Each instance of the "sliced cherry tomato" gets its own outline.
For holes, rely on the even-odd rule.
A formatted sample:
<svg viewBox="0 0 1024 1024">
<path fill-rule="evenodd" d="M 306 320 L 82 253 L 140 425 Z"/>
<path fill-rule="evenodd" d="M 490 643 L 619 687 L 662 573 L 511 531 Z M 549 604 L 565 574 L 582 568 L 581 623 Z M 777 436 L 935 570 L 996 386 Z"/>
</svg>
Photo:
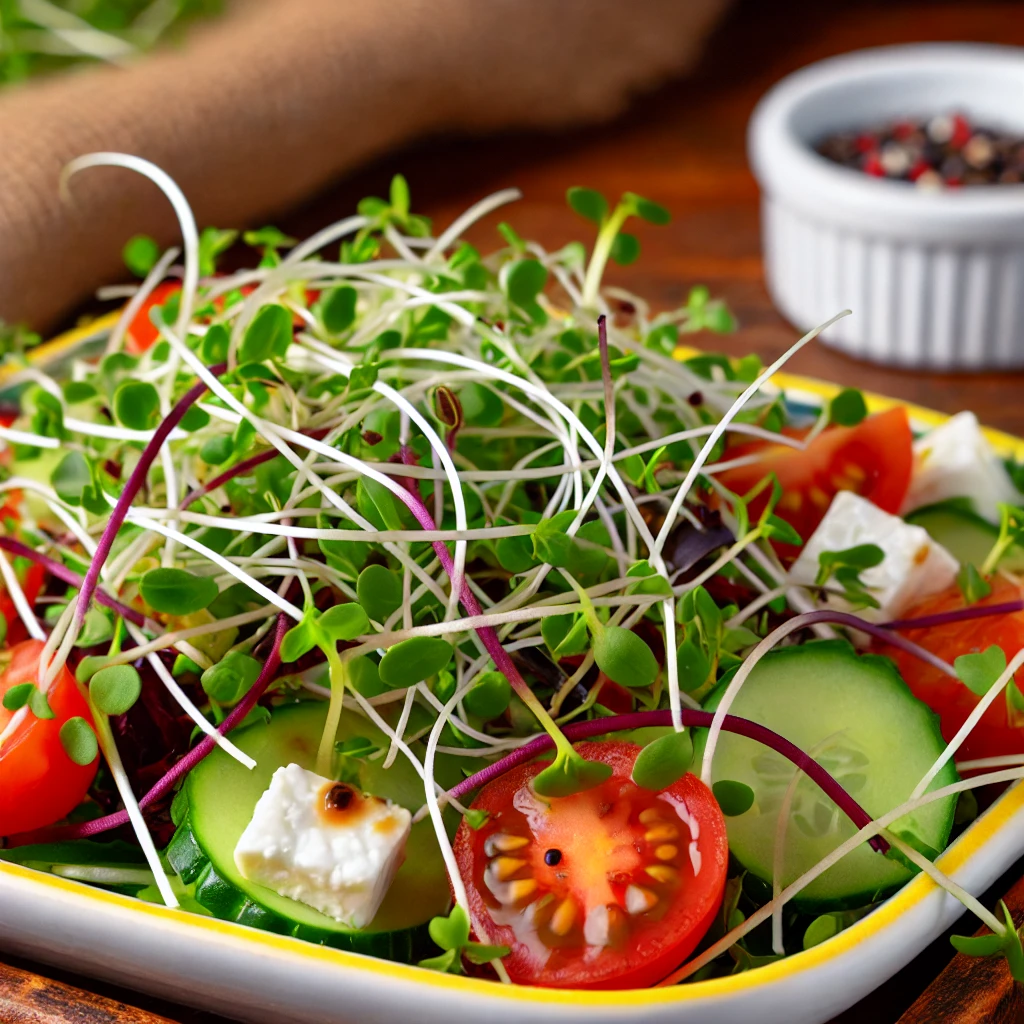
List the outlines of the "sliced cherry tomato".
<svg viewBox="0 0 1024 1024">
<path fill-rule="evenodd" d="M 897 514 L 908 489 L 912 468 L 912 436 L 905 408 L 897 408 L 869 417 L 854 427 L 831 427 L 825 430 L 802 451 L 787 446 L 758 441 L 730 447 L 725 457 L 730 459 L 751 454 L 759 454 L 757 462 L 720 473 L 718 479 L 734 493 L 745 494 L 770 472 L 775 473 L 784 491 L 775 513 L 792 525 L 806 542 L 821 521 L 836 493 L 841 490 L 853 490 L 885 511 Z M 770 492 L 766 491 L 751 504 L 751 515 L 756 518 L 765 507 Z M 780 554 L 795 557 L 799 548 L 779 544 Z M 786 431 L 796 437 L 801 432 Z"/>
<path fill-rule="evenodd" d="M 149 349 L 159 337 L 159 332 L 150 319 L 150 312 L 154 307 L 161 306 L 181 290 L 181 283 L 173 281 L 166 281 L 157 285 L 146 299 L 129 326 L 125 338 L 125 350 L 132 355 L 138 355 Z"/>
<path fill-rule="evenodd" d="M 30 711 L 25 712 L 21 721 L 0 744 L 0 837 L 52 825 L 64 817 L 82 801 L 97 771 L 99 756 L 89 765 L 81 766 L 72 762 L 63 748 L 59 735 L 61 727 L 71 718 L 79 716 L 92 723 L 88 706 L 69 670 L 63 667 L 46 693 L 54 716 L 51 720 L 38 718 Z M 11 688 L 23 683 L 38 681 L 39 657 L 44 645 L 39 640 L 26 640 L 3 654 L 7 666 L 0 673 L 0 698 Z M 22 712 L 9 712 L 0 705 L 0 735 L 8 728 L 14 715 Z"/>
<path fill-rule="evenodd" d="M 951 663 L 960 655 L 983 651 L 993 644 L 1003 649 L 1008 661 L 1024 647 L 1024 611 L 959 621 L 925 629 L 901 630 L 904 636 Z M 883 652 L 895 661 L 903 678 L 915 695 L 939 714 L 942 736 L 949 742 L 982 698 L 964 684 L 901 650 L 884 645 Z M 1016 686 L 1024 684 L 1024 673 L 1020 673 L 1015 685 L 1008 687 L 1005 696 L 997 698 L 987 709 L 958 752 L 956 760 L 967 760 L 1003 755 L 1024 753 L 1024 700 Z M 937 614 L 962 608 L 966 605 L 958 587 L 954 587 L 925 600 L 907 612 L 906 618 Z M 978 603 L 996 604 L 1020 599 L 1024 594 L 1018 586 L 1006 580 L 996 579 L 990 596 Z"/>
<path fill-rule="evenodd" d="M 641 748 L 628 742 L 579 743 L 576 748 L 584 758 L 613 766 L 613 775 L 598 787 L 569 797 L 542 799 L 534 794 L 531 782 L 544 765 L 538 761 L 517 767 L 484 787 L 472 807 L 489 812 L 485 823 L 476 831 L 464 821 L 456 834 L 454 848 L 460 873 L 466 884 L 473 931 L 484 943 L 507 945 L 511 951 L 503 961 L 513 982 L 547 987 L 606 988 L 647 987 L 670 973 L 692 951 L 710 926 L 721 902 L 726 879 L 728 850 L 725 821 L 712 793 L 691 774 L 658 794 L 638 787 L 631 781 L 632 767 Z"/>
</svg>

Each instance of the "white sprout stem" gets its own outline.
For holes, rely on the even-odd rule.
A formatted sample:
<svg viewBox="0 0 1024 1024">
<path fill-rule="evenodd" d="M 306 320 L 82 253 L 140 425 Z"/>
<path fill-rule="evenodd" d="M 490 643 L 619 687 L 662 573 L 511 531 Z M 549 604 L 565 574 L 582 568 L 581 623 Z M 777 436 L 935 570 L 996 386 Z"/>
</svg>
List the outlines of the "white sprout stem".
<svg viewBox="0 0 1024 1024">
<path fill-rule="evenodd" d="M 31 608 L 14 570 L 4 552 L 0 551 L 0 575 L 18 614 L 30 636 L 36 640 L 45 641 L 47 636 Z"/>
<path fill-rule="evenodd" d="M 212 739 L 222 750 L 249 770 L 256 768 L 256 761 L 237 747 L 230 739 L 220 734 L 216 728 L 199 710 L 187 696 L 167 669 L 156 652 L 145 654 L 146 660 L 175 701 L 201 731 Z M 125 622 L 128 632 L 137 643 L 144 643 L 143 632 L 131 623 Z M 138 647 L 131 651 L 138 657 Z"/>
<path fill-rule="evenodd" d="M 158 285 L 163 279 L 180 250 L 172 247 L 161 256 L 125 306 L 109 336 L 105 351 L 106 355 L 121 350 L 127 331 L 145 303 Z"/>
<path fill-rule="evenodd" d="M 714 446 L 749 399 L 797 353 L 836 321 L 849 314 L 850 310 L 844 310 L 807 333 L 777 359 L 748 386 L 721 418 L 696 457 L 674 497 L 660 531 L 652 549 L 652 553 L 660 553 L 674 525 L 679 510 L 701 471 Z"/>
<path fill-rule="evenodd" d="M 185 269 L 177 325 L 177 334 L 183 338 L 191 321 L 199 274 L 199 239 L 194 216 L 186 198 L 177 184 L 167 173 L 148 160 L 126 154 L 113 152 L 97 152 L 73 159 L 64 169 L 61 176 L 61 189 L 65 192 L 69 178 L 82 170 L 97 167 L 119 167 L 134 171 L 152 181 L 164 194 L 170 203 L 179 222 L 183 238 Z"/>
</svg>

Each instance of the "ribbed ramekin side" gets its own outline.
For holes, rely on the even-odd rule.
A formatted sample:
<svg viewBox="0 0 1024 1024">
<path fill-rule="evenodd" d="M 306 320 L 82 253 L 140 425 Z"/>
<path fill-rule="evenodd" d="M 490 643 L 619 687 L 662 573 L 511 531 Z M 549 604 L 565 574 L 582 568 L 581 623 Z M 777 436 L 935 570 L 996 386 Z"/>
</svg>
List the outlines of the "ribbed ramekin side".
<svg viewBox="0 0 1024 1024">
<path fill-rule="evenodd" d="M 812 219 L 765 194 L 762 207 L 766 281 L 774 303 L 799 329 L 806 330 L 848 307 L 853 315 L 840 321 L 822 336 L 824 342 L 853 356 L 893 365 L 933 370 L 969 370 L 1023 367 L 1024 361 L 1024 245 L 961 246 L 893 239 Z"/>
</svg>

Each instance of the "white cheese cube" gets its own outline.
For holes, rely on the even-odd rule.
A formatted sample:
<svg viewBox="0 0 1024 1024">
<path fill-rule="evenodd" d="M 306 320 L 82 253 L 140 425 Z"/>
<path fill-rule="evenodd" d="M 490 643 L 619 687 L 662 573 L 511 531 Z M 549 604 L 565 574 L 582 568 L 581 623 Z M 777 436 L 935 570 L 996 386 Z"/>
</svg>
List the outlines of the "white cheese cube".
<svg viewBox="0 0 1024 1024">
<path fill-rule="evenodd" d="M 866 544 L 876 544 L 885 554 L 880 565 L 861 571 L 860 578 L 881 607 L 858 610 L 858 614 L 872 621 L 884 621 L 898 616 L 914 603 L 954 584 L 959 564 L 947 550 L 932 540 L 923 528 L 907 524 L 897 516 L 885 512 L 866 499 L 850 491 L 842 491 L 835 496 L 823 520 L 804 547 L 789 573 L 789 581 L 801 585 L 813 585 L 819 569 L 819 557 L 824 551 L 835 552 Z M 849 606 L 838 595 L 829 595 L 828 605 L 845 610 Z"/>
<path fill-rule="evenodd" d="M 964 497 L 970 500 L 976 513 L 991 521 L 999 522 L 997 503 L 1021 504 L 1021 497 L 1003 464 L 984 437 L 975 415 L 970 412 L 961 412 L 918 438 L 913 444 L 914 464 L 910 487 L 902 510 L 904 514 L 918 508 L 952 498 Z"/>
<path fill-rule="evenodd" d="M 360 929 L 371 922 L 403 860 L 411 825 L 409 811 L 291 764 L 277 770 L 256 805 L 253 816 L 239 840 L 233 855 L 242 876 L 309 906 L 349 926 Z"/>
</svg>

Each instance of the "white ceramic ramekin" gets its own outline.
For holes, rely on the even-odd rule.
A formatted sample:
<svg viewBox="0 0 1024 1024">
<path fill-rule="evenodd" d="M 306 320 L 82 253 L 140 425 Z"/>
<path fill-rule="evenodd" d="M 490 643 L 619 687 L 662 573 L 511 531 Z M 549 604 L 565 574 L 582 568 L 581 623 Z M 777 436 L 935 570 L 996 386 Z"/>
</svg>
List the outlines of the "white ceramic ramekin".
<svg viewBox="0 0 1024 1024">
<path fill-rule="evenodd" d="M 1024 185 L 983 185 L 931 193 L 906 183 L 875 178 L 826 160 L 814 151 L 813 144 L 831 132 L 867 128 L 892 120 L 960 111 L 979 126 L 1024 133 L 1024 49 L 984 45 L 928 44 L 867 50 L 829 59 L 792 74 L 771 89 L 756 109 L 749 128 L 750 159 L 762 189 L 762 222 L 767 284 L 779 309 L 801 329 L 817 325 L 846 307 L 854 312 L 826 332 L 824 341 L 854 356 L 900 366 L 942 370 L 1024 367 Z"/>
</svg>

